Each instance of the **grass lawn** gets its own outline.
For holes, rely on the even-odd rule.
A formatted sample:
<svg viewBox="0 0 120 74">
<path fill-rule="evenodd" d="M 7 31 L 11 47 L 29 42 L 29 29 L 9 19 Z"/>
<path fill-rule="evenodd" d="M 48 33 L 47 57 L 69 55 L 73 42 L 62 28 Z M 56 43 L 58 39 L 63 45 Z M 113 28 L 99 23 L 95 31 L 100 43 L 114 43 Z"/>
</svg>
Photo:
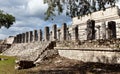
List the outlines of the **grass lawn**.
<svg viewBox="0 0 120 74">
<path fill-rule="evenodd" d="M 8 59 L 6 60 L 1 60 L 0 63 L 0 74 L 26 74 L 28 73 L 23 70 L 21 70 L 19 71 L 14 69 L 15 65 L 15 60 L 16 58 L 15 57 L 3 56 L 0 55 L 0 58 Z"/>
</svg>

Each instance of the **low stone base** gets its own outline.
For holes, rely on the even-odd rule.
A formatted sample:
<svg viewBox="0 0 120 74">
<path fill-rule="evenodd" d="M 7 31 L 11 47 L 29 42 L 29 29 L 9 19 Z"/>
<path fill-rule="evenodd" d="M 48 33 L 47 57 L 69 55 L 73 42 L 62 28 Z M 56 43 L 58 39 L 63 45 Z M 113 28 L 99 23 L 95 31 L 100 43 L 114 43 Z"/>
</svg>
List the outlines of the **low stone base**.
<svg viewBox="0 0 120 74">
<path fill-rule="evenodd" d="M 84 62 L 96 62 L 105 63 L 116 64 L 120 64 L 120 51 L 118 50 L 113 50 L 115 51 L 109 50 L 104 50 L 106 49 L 100 50 L 102 49 L 98 50 L 100 49 L 96 50 L 98 49 L 95 50 L 91 49 L 83 49 L 85 50 L 81 49 L 73 49 L 75 48 L 71 49 L 67 49 L 63 48 L 62 49 L 58 48 L 59 49 L 55 48 L 57 49 L 60 56 L 62 56 L 72 59 L 80 60 Z"/>
</svg>

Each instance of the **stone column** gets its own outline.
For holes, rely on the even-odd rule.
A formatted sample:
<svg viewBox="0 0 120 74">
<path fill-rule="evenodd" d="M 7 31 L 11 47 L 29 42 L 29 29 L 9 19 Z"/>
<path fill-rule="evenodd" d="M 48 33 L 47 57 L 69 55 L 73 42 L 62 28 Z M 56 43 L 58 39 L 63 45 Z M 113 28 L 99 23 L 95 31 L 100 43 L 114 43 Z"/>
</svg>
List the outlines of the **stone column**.
<svg viewBox="0 0 120 74">
<path fill-rule="evenodd" d="M 56 40 L 57 38 L 57 25 L 55 23 L 52 27 L 52 41 Z"/>
<path fill-rule="evenodd" d="M 17 43 L 17 36 L 15 36 L 14 39 L 14 43 Z"/>
<path fill-rule="evenodd" d="M 25 43 L 25 33 L 22 33 L 22 43 Z"/>
<path fill-rule="evenodd" d="M 90 18 L 87 22 L 87 29 L 86 27 L 87 35 L 87 40 L 91 40 L 95 39 L 95 21 L 94 20 L 90 20 Z"/>
<path fill-rule="evenodd" d="M 67 24 L 65 23 L 63 23 L 61 31 L 61 37 L 62 41 L 66 40 L 67 38 Z"/>
<path fill-rule="evenodd" d="M 19 43 L 19 33 L 16 37 L 16 42 Z"/>
<path fill-rule="evenodd" d="M 38 37 L 37 30 L 34 30 L 33 35 L 33 41 L 37 41 L 38 39 Z"/>
<path fill-rule="evenodd" d="M 33 31 L 29 31 L 28 40 L 28 42 L 32 42 L 33 40 Z"/>
<path fill-rule="evenodd" d="M 49 27 L 46 26 L 44 29 L 44 37 L 45 41 L 49 41 L 50 37 L 49 31 Z"/>
<path fill-rule="evenodd" d="M 26 32 L 25 35 L 25 43 L 28 43 L 28 34 L 30 33 Z"/>
<path fill-rule="evenodd" d="M 38 32 L 38 41 L 42 41 L 42 31 L 41 28 Z"/>
<path fill-rule="evenodd" d="M 72 37 L 72 40 L 78 40 L 78 26 L 76 26 L 72 28 L 72 35 L 71 33 Z"/>
<path fill-rule="evenodd" d="M 111 38 L 116 38 L 116 23 L 117 22 L 112 21 L 108 22 L 108 36 L 109 40 Z"/>
<path fill-rule="evenodd" d="M 106 25 L 104 21 L 101 26 L 102 28 L 102 39 L 106 39 Z"/>
<path fill-rule="evenodd" d="M 22 34 L 19 34 L 19 43 L 22 43 Z"/>
<path fill-rule="evenodd" d="M 58 36 L 58 41 L 60 41 L 60 37 L 61 35 L 60 29 L 58 29 L 57 36 L 58 34 L 57 38 Z"/>
</svg>

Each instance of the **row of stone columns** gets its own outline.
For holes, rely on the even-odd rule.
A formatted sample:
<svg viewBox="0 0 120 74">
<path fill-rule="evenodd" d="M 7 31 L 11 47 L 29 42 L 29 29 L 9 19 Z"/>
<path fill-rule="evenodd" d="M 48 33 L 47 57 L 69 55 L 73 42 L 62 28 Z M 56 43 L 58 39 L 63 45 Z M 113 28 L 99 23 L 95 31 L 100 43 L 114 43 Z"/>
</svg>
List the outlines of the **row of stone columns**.
<svg viewBox="0 0 120 74">
<path fill-rule="evenodd" d="M 101 32 L 102 36 L 102 39 L 109 39 L 116 38 L 116 22 L 112 21 L 110 21 L 109 23 L 108 21 L 107 28 L 106 27 L 105 21 L 104 24 L 103 22 L 101 26 L 102 28 L 102 34 Z M 88 20 L 87 23 L 87 29 L 86 27 L 87 31 L 86 29 L 87 35 L 87 40 L 91 40 L 95 39 L 95 21 L 93 20 Z M 100 33 L 99 31 L 99 35 L 100 36 Z M 98 28 L 99 30 L 101 29 L 99 28 Z M 99 39 L 101 38 L 99 37 Z"/>
<path fill-rule="evenodd" d="M 25 43 L 39 41 L 53 41 L 57 40 L 61 41 L 68 40 L 78 40 L 79 38 L 79 33 L 78 26 L 74 26 L 71 31 L 71 33 L 69 33 L 69 30 L 66 23 L 64 23 L 63 22 L 62 27 L 63 28 L 57 29 L 57 25 L 56 24 L 52 26 L 52 30 L 50 33 L 50 30 L 48 26 L 47 25 L 44 29 L 44 35 L 42 38 L 43 33 L 42 35 L 42 31 L 41 29 L 39 30 L 30 31 L 25 33 L 19 34 L 15 37 L 15 43 Z M 110 23 L 109 21 L 107 26 L 108 26 L 106 29 L 106 25 L 104 22 L 101 26 L 102 30 L 102 39 L 105 39 L 116 38 L 116 23 L 114 21 L 110 21 Z M 86 30 L 86 34 L 87 40 L 91 40 L 95 39 L 95 21 L 93 20 L 88 20 L 87 23 Z M 99 27 L 98 29 L 100 30 Z"/>
</svg>

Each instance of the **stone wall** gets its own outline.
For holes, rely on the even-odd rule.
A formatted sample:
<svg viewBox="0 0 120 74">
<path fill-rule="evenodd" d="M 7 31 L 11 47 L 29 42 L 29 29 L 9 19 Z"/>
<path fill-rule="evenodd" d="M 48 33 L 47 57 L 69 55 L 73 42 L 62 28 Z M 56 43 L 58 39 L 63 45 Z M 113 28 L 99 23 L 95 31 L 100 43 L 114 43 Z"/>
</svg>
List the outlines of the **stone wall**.
<svg viewBox="0 0 120 74">
<path fill-rule="evenodd" d="M 72 59 L 80 60 L 86 62 L 99 62 L 103 63 L 120 64 L 120 39 L 112 39 L 108 40 L 110 39 L 106 40 L 103 39 L 99 40 L 94 40 L 78 41 L 71 41 L 57 42 L 57 44 L 55 48 L 57 50 L 58 50 L 60 56 L 62 56 Z"/>
</svg>

